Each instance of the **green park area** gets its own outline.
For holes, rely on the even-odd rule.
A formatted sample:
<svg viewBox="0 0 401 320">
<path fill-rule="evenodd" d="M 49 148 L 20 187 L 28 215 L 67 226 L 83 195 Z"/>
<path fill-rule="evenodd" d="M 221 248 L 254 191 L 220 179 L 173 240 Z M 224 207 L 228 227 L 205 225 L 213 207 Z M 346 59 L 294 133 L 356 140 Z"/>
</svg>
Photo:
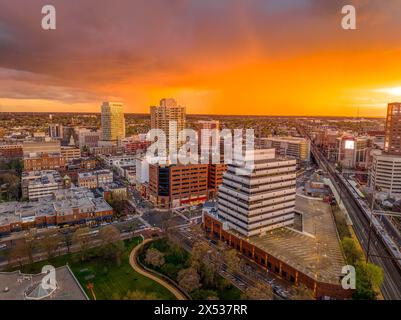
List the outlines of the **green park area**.
<svg viewBox="0 0 401 320">
<path fill-rule="evenodd" d="M 219 275 L 217 271 L 216 266 L 206 261 L 203 249 L 199 245 L 199 249 L 195 246 L 191 255 L 180 246 L 164 238 L 156 240 L 146 245 L 139 256 L 139 261 L 145 266 L 167 277 L 182 288 L 185 291 L 190 294 L 191 298 L 197 300 L 234 300 L 241 299 L 241 291 L 224 278 Z"/>
<path fill-rule="evenodd" d="M 22 272 L 33 273 L 40 273 L 42 266 L 49 264 L 58 267 L 68 264 L 83 288 L 90 299 L 94 299 L 93 294 L 95 294 L 97 300 L 124 299 L 132 300 L 153 299 L 163 299 L 170 300 L 175 298 L 169 291 L 152 280 L 139 274 L 133 270 L 129 262 L 129 255 L 133 248 L 141 242 L 142 238 L 138 237 L 122 242 L 121 255 L 118 259 L 106 257 L 100 248 L 86 250 L 85 255 L 81 253 L 75 253 L 57 257 L 27 265 L 20 268 Z M 89 289 L 91 286 L 93 292 Z"/>
</svg>

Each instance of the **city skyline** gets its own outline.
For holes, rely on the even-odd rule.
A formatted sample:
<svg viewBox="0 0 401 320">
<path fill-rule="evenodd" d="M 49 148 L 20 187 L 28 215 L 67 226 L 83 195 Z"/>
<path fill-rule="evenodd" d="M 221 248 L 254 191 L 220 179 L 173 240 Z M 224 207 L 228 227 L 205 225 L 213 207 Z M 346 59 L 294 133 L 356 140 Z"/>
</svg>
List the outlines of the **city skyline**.
<svg viewBox="0 0 401 320">
<path fill-rule="evenodd" d="M 341 7 L 348 2 L 324 3 L 315 0 L 234 2 L 217 4 L 210 1 L 173 1 L 165 11 L 159 8 L 167 6 L 162 1 L 138 2 L 124 1 L 112 6 L 106 2 L 92 11 L 93 1 L 87 0 L 78 5 L 54 0 L 57 11 L 57 30 L 45 31 L 41 29 L 40 1 L 31 1 L 21 7 L 21 1 L 3 1 L 0 12 L 0 112 L 96 112 L 100 101 L 121 101 L 126 107 L 126 113 L 148 113 L 149 106 L 157 104 L 160 97 L 174 97 L 186 107 L 188 114 L 217 114 L 384 117 L 388 102 L 401 100 L 400 63 L 397 58 L 400 48 L 394 40 L 398 33 L 396 16 L 401 12 L 401 4 L 393 2 L 382 3 L 378 1 L 353 1 L 357 14 L 357 30 L 342 30 L 341 25 Z"/>
</svg>

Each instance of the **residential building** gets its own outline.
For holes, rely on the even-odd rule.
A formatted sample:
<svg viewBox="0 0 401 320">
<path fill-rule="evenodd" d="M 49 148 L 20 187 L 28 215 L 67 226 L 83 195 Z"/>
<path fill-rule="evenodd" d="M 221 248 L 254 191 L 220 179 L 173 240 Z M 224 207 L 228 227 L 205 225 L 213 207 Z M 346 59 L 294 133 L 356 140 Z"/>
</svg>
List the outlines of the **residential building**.
<svg viewBox="0 0 401 320">
<path fill-rule="evenodd" d="M 30 155 L 23 158 L 24 164 L 24 171 L 31 171 L 52 170 L 64 170 L 66 165 L 65 158 L 59 153 L 42 153 L 38 154 L 34 153 L 30 153 Z"/>
<path fill-rule="evenodd" d="M 8 159 L 21 158 L 23 157 L 23 153 L 22 144 L 3 144 L 1 145 L 0 146 L 0 157 L 3 158 Z"/>
<path fill-rule="evenodd" d="M 177 104 L 176 100 L 171 98 L 167 99 L 162 99 L 159 106 L 150 106 L 151 122 L 151 129 L 159 129 L 163 130 L 166 135 L 166 140 L 167 152 L 170 141 L 169 140 L 169 126 L 171 122 L 176 122 L 177 126 L 177 133 L 184 129 L 186 124 L 186 108 Z M 178 142 L 174 141 L 176 143 Z"/>
</svg>

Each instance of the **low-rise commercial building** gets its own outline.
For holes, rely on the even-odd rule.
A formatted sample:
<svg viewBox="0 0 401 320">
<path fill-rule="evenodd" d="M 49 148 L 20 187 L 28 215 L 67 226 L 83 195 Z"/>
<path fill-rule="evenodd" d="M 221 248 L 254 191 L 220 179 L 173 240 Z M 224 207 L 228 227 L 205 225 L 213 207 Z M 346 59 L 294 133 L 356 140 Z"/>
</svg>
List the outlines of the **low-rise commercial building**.
<svg viewBox="0 0 401 320">
<path fill-rule="evenodd" d="M 32 153 L 24 158 L 24 171 L 31 171 L 52 170 L 64 170 L 66 165 L 65 158 L 59 153 Z"/>
<path fill-rule="evenodd" d="M 81 157 L 81 152 L 80 148 L 75 147 L 71 146 L 62 146 L 61 149 L 61 154 L 64 158 L 66 162 L 70 162 Z"/>
<path fill-rule="evenodd" d="M 22 197 L 29 200 L 37 200 L 37 199 L 53 195 L 56 190 L 62 189 L 64 185 L 63 180 L 58 172 L 54 170 L 46 170 L 44 171 L 35 171 L 23 172 L 21 179 Z"/>
<path fill-rule="evenodd" d="M 266 149 L 273 148 L 276 150 L 276 154 L 280 156 L 287 157 L 295 158 L 301 162 L 309 162 L 310 160 L 311 145 L 309 140 L 305 138 L 293 137 L 283 137 L 276 137 L 260 138 L 258 141 L 260 149 Z"/>
<path fill-rule="evenodd" d="M 0 234 L 7 234 L 11 232 L 32 228 L 39 228 L 57 225 L 69 225 L 89 223 L 97 223 L 106 220 L 112 219 L 113 214 L 113 210 L 109 204 L 101 197 L 96 198 L 94 193 L 86 188 L 74 188 L 70 189 L 54 190 L 52 194 L 35 202 L 9 202 L 0 204 Z"/>
<path fill-rule="evenodd" d="M 82 172 L 78 174 L 78 185 L 81 187 L 86 187 L 91 189 L 100 187 L 105 184 L 113 182 L 113 173 L 109 170 L 96 170 L 94 171 L 86 172 Z"/>
</svg>

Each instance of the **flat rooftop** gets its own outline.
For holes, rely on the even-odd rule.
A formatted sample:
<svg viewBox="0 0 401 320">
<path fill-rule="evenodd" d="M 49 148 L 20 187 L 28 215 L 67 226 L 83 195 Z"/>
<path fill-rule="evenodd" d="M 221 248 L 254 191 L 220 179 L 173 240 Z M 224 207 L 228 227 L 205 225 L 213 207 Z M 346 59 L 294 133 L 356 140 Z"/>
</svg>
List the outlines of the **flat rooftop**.
<svg viewBox="0 0 401 320">
<path fill-rule="evenodd" d="M 251 237 L 249 241 L 289 265 L 317 280 L 328 283 L 338 284 L 341 274 L 342 267 L 346 264 L 341 251 L 336 229 L 332 215 L 330 205 L 320 200 L 315 200 L 297 195 L 296 200 L 296 210 L 304 215 L 304 232 L 302 233 L 289 228 L 283 228 L 274 230 L 265 235 Z"/>
<path fill-rule="evenodd" d="M 24 274 L 19 271 L 9 272 L 0 272 L 0 300 L 27 300 L 26 293 L 32 298 L 36 300 L 88 300 L 88 298 L 79 284 L 68 266 L 64 266 L 62 267 L 56 268 L 56 276 L 57 288 L 47 296 L 43 296 L 46 292 L 40 288 L 40 284 L 45 274 Z"/>
</svg>

